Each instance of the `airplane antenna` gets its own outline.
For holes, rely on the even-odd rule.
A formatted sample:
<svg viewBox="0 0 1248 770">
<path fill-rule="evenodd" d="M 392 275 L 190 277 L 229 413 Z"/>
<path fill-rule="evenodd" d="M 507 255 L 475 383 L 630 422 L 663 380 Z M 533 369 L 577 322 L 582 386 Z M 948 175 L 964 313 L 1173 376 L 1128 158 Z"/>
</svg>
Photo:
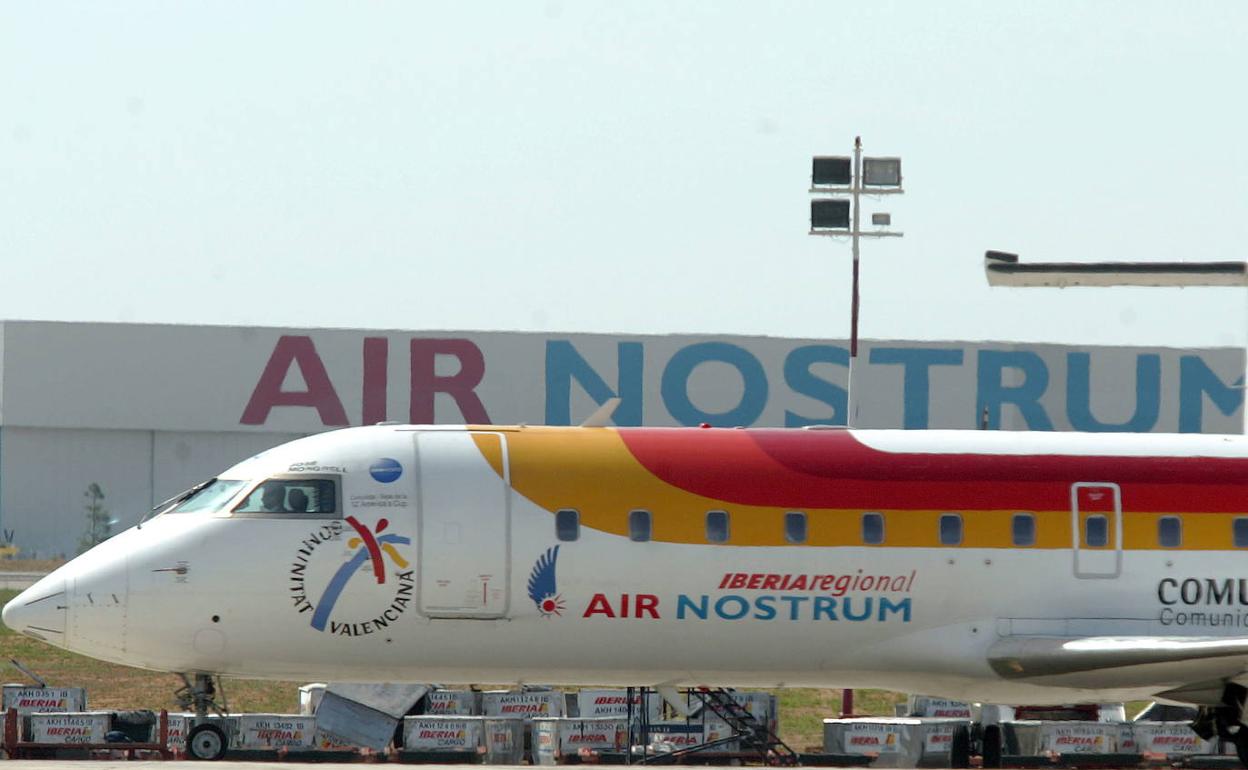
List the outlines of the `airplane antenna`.
<svg viewBox="0 0 1248 770">
<path fill-rule="evenodd" d="M 48 688 L 47 682 L 14 658 L 10 658 L 10 663 L 22 673 L 34 681 L 39 688 Z"/>
<path fill-rule="evenodd" d="M 592 414 L 581 423 L 579 427 L 607 427 L 613 414 L 621 403 L 622 399 L 618 397 L 614 397 L 607 400 Z"/>
</svg>

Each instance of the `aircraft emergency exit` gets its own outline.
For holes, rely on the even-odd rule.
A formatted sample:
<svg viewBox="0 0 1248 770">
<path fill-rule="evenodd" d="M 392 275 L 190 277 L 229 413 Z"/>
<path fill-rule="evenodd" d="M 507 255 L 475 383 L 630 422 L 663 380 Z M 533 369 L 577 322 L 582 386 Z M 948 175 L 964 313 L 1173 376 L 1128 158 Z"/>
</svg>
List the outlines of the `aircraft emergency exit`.
<svg viewBox="0 0 1248 770">
<path fill-rule="evenodd" d="M 265 451 L 174 499 L 155 516 L 76 558 L 12 600 L 2 612 L 9 628 L 95 658 L 187 676 L 202 716 L 212 708 L 213 676 L 368 682 L 537 682 L 575 685 L 876 687 L 984 702 L 1046 704 L 1158 698 L 1205 707 L 1199 729 L 1248 743 L 1241 728 L 1248 668 L 1248 442 L 1237 436 L 916 431 L 379 425 L 311 436 Z M 212 742 L 220 731 L 206 721 L 194 729 Z"/>
</svg>

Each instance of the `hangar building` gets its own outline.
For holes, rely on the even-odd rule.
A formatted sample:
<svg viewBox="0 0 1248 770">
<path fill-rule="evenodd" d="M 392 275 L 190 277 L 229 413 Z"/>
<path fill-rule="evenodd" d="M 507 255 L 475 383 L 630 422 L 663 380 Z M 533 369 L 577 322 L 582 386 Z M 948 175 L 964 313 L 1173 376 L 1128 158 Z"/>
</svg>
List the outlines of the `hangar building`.
<svg viewBox="0 0 1248 770">
<path fill-rule="evenodd" d="M 0 321 L 0 529 L 27 556 L 73 555 L 86 528 L 86 488 L 98 483 L 118 530 L 132 524 L 153 505 L 259 451 L 303 434 L 380 421 L 577 424 L 613 395 L 623 399 L 613 418 L 620 425 L 798 426 L 845 423 L 850 410 L 848 354 L 843 341 L 765 337 L 593 335 L 544 333 L 309 329 Z M 1074 346 L 1023 343 L 873 341 L 863 343 L 853 374 L 853 425 L 877 428 L 988 428 L 1003 429 L 1241 433 L 1244 354 L 1239 348 L 1178 349 Z"/>
</svg>

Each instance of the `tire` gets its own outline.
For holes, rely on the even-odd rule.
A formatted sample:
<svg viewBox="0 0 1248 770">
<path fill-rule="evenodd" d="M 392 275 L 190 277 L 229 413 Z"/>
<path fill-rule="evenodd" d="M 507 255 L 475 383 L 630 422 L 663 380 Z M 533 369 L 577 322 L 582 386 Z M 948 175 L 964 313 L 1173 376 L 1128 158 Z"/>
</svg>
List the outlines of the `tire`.
<svg viewBox="0 0 1248 770">
<path fill-rule="evenodd" d="M 195 760 L 208 761 L 217 761 L 224 757 L 228 748 L 228 740 L 223 730 L 215 724 L 207 723 L 202 723 L 192 728 L 188 734 L 186 744 L 188 757 Z"/>
<path fill-rule="evenodd" d="M 956 770 L 961 770 L 970 767 L 970 732 L 968 726 L 960 726 L 954 729 L 950 747 L 950 767 Z"/>
<path fill-rule="evenodd" d="M 1236 752 L 1241 764 L 1248 769 L 1248 727 L 1242 727 L 1232 735 L 1231 740 L 1234 744 Z"/>
<path fill-rule="evenodd" d="M 996 725 L 990 725 L 984 729 L 983 742 L 982 767 L 992 769 L 1002 767 L 1003 742 L 1001 728 Z"/>
</svg>

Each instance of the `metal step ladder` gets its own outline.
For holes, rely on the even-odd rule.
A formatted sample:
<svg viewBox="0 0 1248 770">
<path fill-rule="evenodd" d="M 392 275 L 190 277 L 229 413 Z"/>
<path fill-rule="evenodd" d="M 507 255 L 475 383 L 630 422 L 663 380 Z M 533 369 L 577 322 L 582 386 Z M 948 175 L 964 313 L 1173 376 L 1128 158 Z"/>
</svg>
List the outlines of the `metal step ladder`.
<svg viewBox="0 0 1248 770">
<path fill-rule="evenodd" d="M 742 750 L 755 750 L 765 763 L 783 766 L 794 766 L 799 764 L 799 755 L 775 734 L 766 723 L 761 722 L 755 717 L 724 688 L 701 688 L 690 691 L 708 708 L 731 727 L 741 743 Z"/>
<path fill-rule="evenodd" d="M 639 764 L 665 764 L 677 762 L 681 757 L 735 743 L 739 744 L 742 752 L 756 752 L 764 764 L 780 766 L 797 766 L 801 757 L 774 733 L 767 724 L 761 722 L 734 698 L 729 690 L 721 688 L 698 688 L 687 691 L 702 703 L 704 720 L 708 710 L 728 725 L 734 734 L 711 742 L 684 748 L 668 753 L 644 757 Z"/>
</svg>

